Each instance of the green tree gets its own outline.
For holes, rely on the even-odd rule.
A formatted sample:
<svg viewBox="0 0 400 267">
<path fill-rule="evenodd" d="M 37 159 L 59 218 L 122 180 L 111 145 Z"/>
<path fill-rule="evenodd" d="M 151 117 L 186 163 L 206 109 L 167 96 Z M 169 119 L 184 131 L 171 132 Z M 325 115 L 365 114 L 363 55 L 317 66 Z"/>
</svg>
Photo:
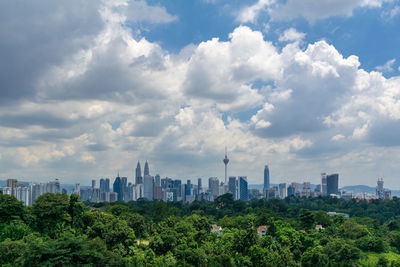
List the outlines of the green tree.
<svg viewBox="0 0 400 267">
<path fill-rule="evenodd" d="M 80 201 L 79 196 L 76 194 L 71 194 L 69 199 L 69 203 L 68 212 L 71 218 L 71 226 L 75 228 L 81 228 L 83 225 L 82 216 L 84 212 L 85 208 L 84 204 Z"/>
<path fill-rule="evenodd" d="M 317 247 L 310 248 L 303 254 L 301 258 L 301 262 L 302 266 L 312 267 L 313 266 L 325 266 L 328 264 L 329 260 L 328 256 L 323 252 L 323 247 L 321 246 L 315 246 Z"/>
<path fill-rule="evenodd" d="M 14 219 L 22 218 L 24 214 L 24 208 L 23 203 L 22 201 L 18 201 L 15 197 L 8 195 L 0 194 L 0 223 L 8 223 Z"/>
<path fill-rule="evenodd" d="M 36 201 L 32 208 L 32 212 L 35 218 L 36 226 L 37 230 L 43 233 L 50 234 L 54 234 L 55 230 L 71 222 L 71 217 L 68 212 L 70 203 L 67 194 L 56 194 L 46 193 L 46 194 L 39 196 Z"/>
<path fill-rule="evenodd" d="M 314 223 L 314 217 L 312 213 L 308 210 L 303 210 L 305 209 L 301 210 L 299 218 L 302 227 L 304 227 L 306 229 L 311 229 L 313 227 Z"/>
<path fill-rule="evenodd" d="M 8 238 L 14 241 L 19 240 L 31 233 L 32 231 L 29 226 L 22 221 L 18 220 L 14 221 L 13 221 L 8 224 L 4 224 L 0 226 L 0 242 L 3 241 Z"/>
<path fill-rule="evenodd" d="M 83 219 L 84 224 L 87 226 L 86 233 L 91 237 L 100 237 L 107 244 L 108 248 L 115 248 L 118 244 L 122 244 L 124 247 L 128 247 L 134 243 L 135 237 L 133 230 L 129 227 L 126 221 L 116 218 L 112 215 L 107 213 L 101 212 L 88 212 L 84 214 Z"/>
</svg>

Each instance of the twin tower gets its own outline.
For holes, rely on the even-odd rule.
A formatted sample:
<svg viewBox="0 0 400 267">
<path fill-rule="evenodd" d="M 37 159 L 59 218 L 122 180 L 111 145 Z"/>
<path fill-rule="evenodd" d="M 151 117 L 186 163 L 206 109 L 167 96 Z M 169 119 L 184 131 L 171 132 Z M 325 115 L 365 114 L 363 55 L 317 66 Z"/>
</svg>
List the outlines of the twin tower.
<svg viewBox="0 0 400 267">
<path fill-rule="evenodd" d="M 149 166 L 147 161 L 146 159 L 144 170 L 143 176 L 142 175 L 140 162 L 138 161 L 136 169 L 135 182 L 137 184 L 143 184 L 144 182 L 143 177 L 147 176 L 151 175 L 150 174 L 149 170 Z"/>
</svg>

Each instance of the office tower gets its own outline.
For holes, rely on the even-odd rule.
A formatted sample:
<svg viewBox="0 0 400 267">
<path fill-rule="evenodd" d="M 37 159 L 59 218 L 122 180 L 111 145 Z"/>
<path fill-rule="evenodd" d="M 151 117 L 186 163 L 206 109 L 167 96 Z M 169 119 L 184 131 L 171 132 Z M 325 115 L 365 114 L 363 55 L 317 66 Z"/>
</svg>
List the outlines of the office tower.
<svg viewBox="0 0 400 267">
<path fill-rule="evenodd" d="M 291 185 L 289 185 L 287 190 L 288 192 L 288 196 L 294 196 L 295 194 L 295 188 Z"/>
<path fill-rule="evenodd" d="M 384 197 L 384 183 L 383 178 L 378 178 L 376 192 L 377 197 L 381 199 L 385 198 Z"/>
<path fill-rule="evenodd" d="M 143 184 L 143 178 L 141 173 L 141 169 L 140 162 L 138 161 L 136 169 L 135 182 L 137 184 Z"/>
<path fill-rule="evenodd" d="M 268 165 L 265 165 L 264 172 L 264 189 L 268 189 L 270 186 L 270 178 L 269 169 Z"/>
<path fill-rule="evenodd" d="M 123 201 L 123 197 L 121 193 L 121 179 L 118 174 L 118 176 L 115 179 L 114 183 L 113 184 L 113 192 L 117 193 L 117 200 L 119 201 Z"/>
<path fill-rule="evenodd" d="M 15 196 L 15 188 L 16 188 L 18 183 L 17 179 L 7 179 L 6 183 L 7 187 L 9 187 L 11 190 L 11 195 Z"/>
<path fill-rule="evenodd" d="M 229 160 L 227 156 L 227 147 L 225 147 L 225 159 L 224 157 L 223 162 L 225 166 L 225 178 L 224 183 L 226 186 L 228 182 L 227 179 L 227 166 L 229 162 Z"/>
<path fill-rule="evenodd" d="M 102 192 L 106 192 L 106 184 L 105 179 L 101 178 L 100 181 L 100 191 Z"/>
<path fill-rule="evenodd" d="M 200 178 L 198 178 L 198 190 L 201 191 L 202 187 L 202 179 Z"/>
<path fill-rule="evenodd" d="M 127 190 L 127 177 L 121 177 L 121 192 L 123 201 L 128 201 L 127 198 L 126 194 Z"/>
<path fill-rule="evenodd" d="M 107 178 L 105 180 L 105 192 L 110 192 L 110 180 L 111 179 Z"/>
<path fill-rule="evenodd" d="M 93 190 L 96 186 L 96 180 L 93 179 L 92 182 L 92 188 Z"/>
<path fill-rule="evenodd" d="M 148 175 L 149 176 L 150 176 L 149 167 L 147 160 L 146 159 L 144 170 L 144 176 Z"/>
<path fill-rule="evenodd" d="M 298 183 L 296 182 L 292 182 L 291 184 L 294 190 L 295 195 L 298 195 L 299 194 Z"/>
<path fill-rule="evenodd" d="M 154 189 L 154 199 L 157 200 L 162 200 L 163 198 L 163 192 L 161 186 L 155 186 Z"/>
<path fill-rule="evenodd" d="M 80 195 L 80 184 L 78 183 L 76 183 L 75 186 L 73 193 L 79 195 Z"/>
<path fill-rule="evenodd" d="M 238 177 L 239 183 L 239 199 L 243 201 L 247 201 L 248 199 L 248 186 L 247 177 L 245 176 L 240 176 Z"/>
<path fill-rule="evenodd" d="M 231 194 L 232 194 L 234 199 L 237 199 L 237 195 L 236 193 L 237 189 L 236 186 L 237 188 L 236 184 L 237 186 L 236 177 L 234 176 L 230 176 L 229 178 L 228 185 L 228 189 Z"/>
<path fill-rule="evenodd" d="M 279 186 L 279 196 L 282 200 L 283 199 L 287 197 L 287 184 L 285 183 L 280 183 Z"/>
<path fill-rule="evenodd" d="M 155 176 L 155 186 L 160 187 L 161 185 L 161 181 L 160 176 L 161 175 L 157 174 Z"/>
<path fill-rule="evenodd" d="M 327 175 L 327 193 L 328 195 L 333 194 L 339 194 L 338 187 L 338 183 L 339 175 L 337 174 L 329 174 L 331 175 Z"/>
<path fill-rule="evenodd" d="M 212 197 L 213 198 L 217 198 L 215 197 L 219 196 L 219 181 L 217 177 L 210 177 L 209 180 L 209 190 Z"/>
<path fill-rule="evenodd" d="M 301 196 L 310 197 L 311 195 L 311 186 L 310 182 L 304 182 L 302 186 Z"/>
<path fill-rule="evenodd" d="M 45 193 L 51 193 L 55 194 L 60 192 L 60 184 L 58 179 L 55 179 L 55 181 L 52 181 L 45 184 Z"/>
<path fill-rule="evenodd" d="M 22 186 L 18 186 L 14 188 L 14 195 L 19 201 L 23 201 L 24 205 L 29 206 L 27 205 L 31 205 L 30 201 L 30 195 L 29 188 Z"/>
<path fill-rule="evenodd" d="M 326 173 L 322 173 L 321 176 L 321 190 L 322 196 L 326 196 L 327 194 L 327 175 Z"/>
<path fill-rule="evenodd" d="M 144 175 L 144 198 L 146 198 L 148 200 L 153 200 L 154 194 L 154 178 L 152 176 L 148 175 Z"/>
<path fill-rule="evenodd" d="M 30 203 L 33 204 L 34 204 L 36 200 L 40 195 L 40 185 L 38 184 L 32 184 L 34 183 L 30 184 Z"/>
</svg>

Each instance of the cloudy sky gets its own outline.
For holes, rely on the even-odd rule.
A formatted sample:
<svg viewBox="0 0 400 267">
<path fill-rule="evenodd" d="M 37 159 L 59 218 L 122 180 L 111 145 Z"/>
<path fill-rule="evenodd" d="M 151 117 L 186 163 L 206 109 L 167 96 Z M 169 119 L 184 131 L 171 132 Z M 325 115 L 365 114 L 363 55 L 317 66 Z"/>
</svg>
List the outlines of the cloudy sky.
<svg viewBox="0 0 400 267">
<path fill-rule="evenodd" d="M 319 183 L 321 172 L 339 172 L 340 186 L 360 184 L 375 185 L 379 175 L 384 177 L 386 187 L 400 189 L 400 1 L 396 0 L 171 0 L 131 0 L 103 1 L 77 0 L 59 1 L 47 0 L 37 1 L 5 0 L 0 2 L 0 179 L 13 178 L 29 181 L 44 181 L 57 176 L 64 183 L 80 182 L 87 185 L 92 178 L 115 177 L 118 171 L 132 181 L 137 161 L 149 160 L 151 173 L 180 179 L 216 176 L 222 178 L 224 174 L 223 158 L 225 144 L 228 148 L 229 175 L 247 175 L 249 183 L 262 183 L 264 164 L 270 165 L 272 183 L 297 181 Z"/>
</svg>

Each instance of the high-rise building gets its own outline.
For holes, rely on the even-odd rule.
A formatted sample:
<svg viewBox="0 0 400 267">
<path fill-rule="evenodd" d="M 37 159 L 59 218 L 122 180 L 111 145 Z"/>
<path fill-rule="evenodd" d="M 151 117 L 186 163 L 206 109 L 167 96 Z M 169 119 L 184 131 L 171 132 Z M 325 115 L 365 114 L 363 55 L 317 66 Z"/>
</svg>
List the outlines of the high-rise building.
<svg viewBox="0 0 400 267">
<path fill-rule="evenodd" d="M 239 189 L 239 199 L 243 201 L 247 201 L 248 199 L 248 186 L 247 177 L 245 176 L 240 176 L 238 177 Z"/>
<path fill-rule="evenodd" d="M 128 186 L 127 185 L 127 177 L 121 177 L 121 189 L 120 189 L 122 196 L 123 201 L 129 201 L 127 197 Z"/>
<path fill-rule="evenodd" d="M 311 189 L 311 183 L 309 182 L 304 182 L 302 186 L 301 195 L 302 196 L 306 197 L 310 197 L 312 192 Z"/>
<path fill-rule="evenodd" d="M 202 178 L 198 178 L 198 190 L 200 191 L 202 188 Z"/>
<path fill-rule="evenodd" d="M 384 183 L 383 178 L 378 178 L 376 192 L 377 197 L 381 199 L 385 198 L 384 197 Z"/>
<path fill-rule="evenodd" d="M 119 201 L 123 201 L 123 195 L 121 193 L 121 179 L 118 174 L 118 176 L 115 179 L 114 183 L 113 184 L 113 192 L 117 193 L 117 200 Z"/>
<path fill-rule="evenodd" d="M 269 169 L 268 165 L 265 165 L 264 172 L 264 189 L 268 189 L 270 186 L 270 178 Z"/>
<path fill-rule="evenodd" d="M 288 192 L 288 196 L 294 196 L 295 194 L 295 188 L 291 185 L 289 185 L 287 190 Z"/>
<path fill-rule="evenodd" d="M 150 176 L 149 165 L 146 159 L 144 170 L 144 176 L 148 175 L 149 176 Z"/>
<path fill-rule="evenodd" d="M 327 193 L 328 195 L 333 194 L 339 194 L 338 186 L 339 176 L 338 174 L 329 174 L 331 175 L 327 175 Z"/>
<path fill-rule="evenodd" d="M 143 184 L 143 178 L 141 173 L 141 169 L 140 162 L 138 161 L 136 169 L 135 182 L 137 184 Z"/>
<path fill-rule="evenodd" d="M 105 180 L 105 192 L 110 192 L 110 180 L 111 179 L 107 178 Z"/>
<path fill-rule="evenodd" d="M 148 200 L 153 200 L 154 196 L 154 178 L 152 176 L 148 175 L 144 175 L 144 198 L 146 198 Z"/>
<path fill-rule="evenodd" d="M 225 147 L 225 159 L 224 157 L 223 162 L 225 166 L 225 178 L 224 183 L 226 186 L 228 182 L 227 179 L 227 166 L 229 162 L 229 160 L 227 156 L 227 147 Z"/>
<path fill-rule="evenodd" d="M 321 192 L 322 196 L 326 196 L 327 194 L 327 175 L 326 173 L 322 173 L 321 176 Z"/>
<path fill-rule="evenodd" d="M 209 180 L 209 190 L 212 197 L 215 198 L 218 196 L 219 196 L 219 181 L 217 177 L 210 177 Z"/>
<path fill-rule="evenodd" d="M 93 179 L 92 182 L 92 188 L 93 190 L 96 186 L 96 180 Z"/>
<path fill-rule="evenodd" d="M 156 174 L 155 177 L 155 186 L 160 187 L 161 187 L 161 179 L 159 174 Z"/>
<path fill-rule="evenodd" d="M 101 178 L 100 181 L 100 191 L 102 192 L 106 192 L 105 187 L 106 187 L 105 183 L 105 179 Z"/>
<path fill-rule="evenodd" d="M 279 186 L 279 196 L 282 200 L 283 199 L 287 197 L 288 190 L 287 189 L 287 184 L 285 183 L 280 183 Z"/>
<path fill-rule="evenodd" d="M 234 176 L 230 176 L 229 178 L 228 185 L 228 189 L 231 194 L 232 194 L 234 199 L 237 199 L 237 184 L 236 177 Z"/>
</svg>

